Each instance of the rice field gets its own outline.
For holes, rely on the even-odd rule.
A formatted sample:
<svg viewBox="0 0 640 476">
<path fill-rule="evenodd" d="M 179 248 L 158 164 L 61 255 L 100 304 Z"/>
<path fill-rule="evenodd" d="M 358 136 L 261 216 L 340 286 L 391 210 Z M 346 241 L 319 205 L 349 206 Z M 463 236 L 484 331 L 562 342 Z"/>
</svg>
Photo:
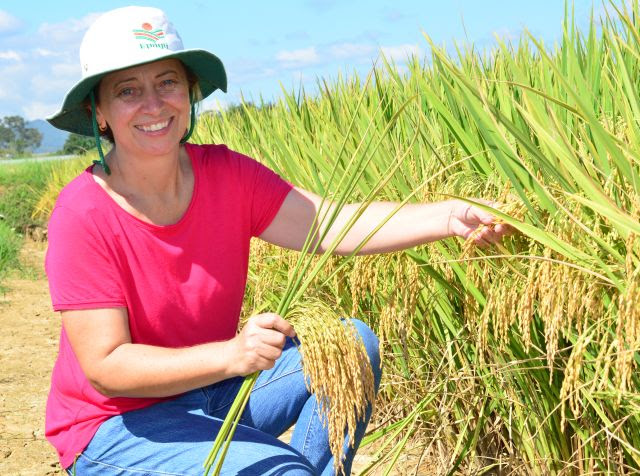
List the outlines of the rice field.
<svg viewBox="0 0 640 476">
<path fill-rule="evenodd" d="M 355 316 L 369 323 L 382 339 L 384 374 L 374 418 L 364 443 L 374 456 L 364 474 L 398 474 L 400 465 L 407 474 L 551 474 L 632 473 L 640 471 L 640 220 L 640 94 L 640 9 L 637 1 L 610 4 L 607 17 L 592 20 L 589 30 L 578 31 L 568 8 L 561 41 L 549 46 L 527 34 L 514 44 L 499 41 L 493 50 L 480 52 L 467 45 L 445 50 L 424 37 L 431 48 L 427 59 L 413 58 L 405 71 L 381 57 L 369 77 L 343 77 L 329 83 L 319 78 L 317 96 L 288 90 L 276 104 L 249 104 L 224 112 L 202 114 L 193 140 L 199 143 L 221 143 L 262 161 L 293 183 L 335 200 L 366 201 L 370 199 L 418 202 L 470 197 L 502 202 L 498 217 L 519 231 L 499 246 L 480 250 L 454 238 L 398 253 L 350 258 L 318 256 L 309 258 L 309 266 L 321 265 L 296 299 L 296 316 L 315 316 L 323 308 L 335 316 Z M 299 269 L 299 256 L 257 241 L 253 245 L 244 315 L 277 308 Z M 61 172 L 40 201 L 39 212 L 46 214 L 62 180 Z M 320 381 L 334 369 L 327 345 L 326 361 L 309 370 Z M 318 352 L 319 331 L 311 327 L 303 343 Z M 334 381 L 332 400 L 346 394 L 353 387 Z M 337 414 L 349 419 L 349 396 Z"/>
<path fill-rule="evenodd" d="M 45 238 L 44 232 L 48 215 L 34 216 L 33 212 L 37 203 L 40 199 L 41 192 L 44 185 L 50 181 L 51 172 L 57 168 L 52 162 L 35 162 L 9 163 L 0 164 L 0 291 L 4 291 L 3 282 L 10 273 L 17 270 L 24 274 L 29 274 L 26 269 L 21 269 L 18 257 L 24 237 L 29 237 L 39 241 Z M 59 188 L 54 192 L 57 195 Z"/>
</svg>

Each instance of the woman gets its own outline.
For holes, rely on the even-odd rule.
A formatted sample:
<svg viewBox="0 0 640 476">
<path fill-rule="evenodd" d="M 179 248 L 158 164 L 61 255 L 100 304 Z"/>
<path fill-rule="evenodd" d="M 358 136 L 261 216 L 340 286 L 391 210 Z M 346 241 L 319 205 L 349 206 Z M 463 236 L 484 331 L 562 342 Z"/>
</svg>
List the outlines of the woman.
<svg viewBox="0 0 640 476">
<path fill-rule="evenodd" d="M 284 318 L 269 312 L 251 317 L 238 334 L 237 327 L 246 279 L 250 238 L 254 236 L 285 248 L 301 250 L 321 198 L 288 183 L 252 159 L 217 145 L 196 146 L 185 142 L 194 124 L 193 102 L 217 89 L 226 90 L 226 76 L 220 60 L 204 50 L 184 50 L 179 36 L 162 11 L 152 8 L 130 7 L 110 11 L 98 19 L 85 34 L 80 50 L 83 78 L 68 93 L 60 112 L 48 120 L 56 127 L 81 134 L 110 137 L 114 145 L 110 152 L 64 188 L 51 215 L 46 266 L 54 309 L 61 312 L 62 326 L 59 355 L 54 369 L 47 408 L 46 435 L 59 452 L 62 467 L 77 474 L 199 474 L 223 418 L 245 375 L 263 369 L 223 466 L 223 474 L 332 474 L 333 465 L 327 439 L 314 396 L 308 393 L 300 369 L 300 356 L 292 342 L 296 332 Z M 467 237 L 481 224 L 493 224 L 492 215 L 458 201 L 404 207 L 368 243 L 361 253 L 388 252 L 455 235 Z M 396 205 L 377 202 L 370 206 L 338 248 L 337 253 L 349 253 Z M 353 321 L 369 353 L 377 385 L 381 376 L 376 337 L 362 322 Z M 498 241 L 507 230 L 498 224 L 475 234 L 478 244 Z M 361 421 L 344 463 L 347 474 L 367 421 Z M 328 237 L 328 243 L 355 209 L 347 205 Z M 297 421 L 289 446 L 276 438 Z"/>
</svg>

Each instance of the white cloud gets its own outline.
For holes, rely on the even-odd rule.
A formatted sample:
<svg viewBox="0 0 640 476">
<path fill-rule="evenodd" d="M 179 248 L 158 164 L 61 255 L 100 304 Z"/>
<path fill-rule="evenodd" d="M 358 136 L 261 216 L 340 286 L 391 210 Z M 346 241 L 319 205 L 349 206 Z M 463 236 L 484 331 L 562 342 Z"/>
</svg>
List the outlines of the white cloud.
<svg viewBox="0 0 640 476">
<path fill-rule="evenodd" d="M 56 63 L 51 66 L 51 70 L 54 76 L 60 78 L 79 79 L 81 75 L 81 70 L 79 62 L 70 63 L 64 62 L 66 63 Z"/>
<path fill-rule="evenodd" d="M 335 44 L 329 47 L 329 54 L 334 58 L 339 59 L 368 58 L 375 55 L 377 49 L 373 44 L 357 43 L 341 43 L 339 44 Z"/>
<path fill-rule="evenodd" d="M 21 26 L 21 22 L 16 18 L 11 15 L 7 12 L 3 10 L 0 10 L 0 34 L 5 33 L 11 33 L 17 30 Z"/>
<path fill-rule="evenodd" d="M 12 63 L 2 66 L 2 74 L 0 74 L 0 99 L 8 99 L 12 102 L 19 102 L 21 99 L 22 88 L 15 86 L 23 83 L 22 82 L 25 74 L 28 70 L 24 62 L 17 63 Z"/>
<path fill-rule="evenodd" d="M 88 28 L 101 14 L 99 13 L 90 13 L 79 19 L 74 18 L 58 23 L 42 23 L 38 29 L 38 33 L 51 44 L 73 44 L 77 49 L 85 32 Z"/>
<path fill-rule="evenodd" d="M 36 101 L 32 101 L 22 107 L 23 114 L 26 119 L 29 120 L 41 119 L 49 116 L 53 114 L 58 111 L 59 104 L 53 103 L 47 103 Z"/>
<path fill-rule="evenodd" d="M 275 75 L 278 71 L 269 65 L 274 61 L 269 62 L 243 59 L 237 59 L 229 62 L 226 66 L 228 78 L 228 83 L 231 85 L 235 85 L 263 79 Z"/>
<path fill-rule="evenodd" d="M 82 37 L 86 30 L 99 14 L 93 13 L 77 18 L 69 18 L 64 21 L 35 24 L 35 32 L 19 26 L 17 32 L 6 36 L 6 40 L 2 35 L 10 25 L 16 25 L 16 19 L 11 20 L 4 12 L 0 10 L 0 102 L 0 117 L 9 113 L 26 115 L 31 119 L 44 117 L 54 112 L 67 91 L 81 77 L 78 56 L 78 50 Z"/>
<path fill-rule="evenodd" d="M 387 60 L 400 63 L 405 62 L 412 56 L 422 56 L 422 50 L 419 45 L 415 44 L 402 44 L 404 45 L 390 46 L 385 46 L 381 47 L 381 51 Z"/>
<path fill-rule="evenodd" d="M 37 48 L 33 50 L 34 55 L 40 57 L 51 57 L 60 56 L 64 54 L 65 53 L 50 50 L 43 48 Z"/>
<path fill-rule="evenodd" d="M 9 50 L 7 51 L 0 51 L 0 60 L 10 60 L 19 61 L 22 59 L 20 55 L 20 54 L 13 50 Z"/>
<path fill-rule="evenodd" d="M 282 50 L 276 54 L 276 58 L 285 68 L 300 67 L 315 64 L 319 62 L 319 56 L 314 45 L 308 48 L 293 50 Z"/>
<path fill-rule="evenodd" d="M 30 80 L 31 88 L 33 92 L 33 96 L 41 97 L 55 95 L 62 98 L 66 92 L 73 86 L 76 78 L 68 77 L 59 77 L 57 78 L 47 74 L 34 74 Z"/>
</svg>

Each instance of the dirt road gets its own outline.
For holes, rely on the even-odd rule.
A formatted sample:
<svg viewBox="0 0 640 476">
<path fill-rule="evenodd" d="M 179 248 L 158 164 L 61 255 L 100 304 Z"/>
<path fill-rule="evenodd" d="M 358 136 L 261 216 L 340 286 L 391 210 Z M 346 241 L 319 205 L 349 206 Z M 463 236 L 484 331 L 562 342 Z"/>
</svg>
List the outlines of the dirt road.
<svg viewBox="0 0 640 476">
<path fill-rule="evenodd" d="M 9 289 L 0 296 L 0 475 L 62 475 L 55 451 L 44 438 L 44 417 L 50 374 L 57 352 L 59 329 L 59 318 L 51 309 L 47 285 L 42 268 L 46 243 L 28 242 L 23 249 L 23 260 L 35 279 L 12 278 L 4 282 Z"/>
</svg>

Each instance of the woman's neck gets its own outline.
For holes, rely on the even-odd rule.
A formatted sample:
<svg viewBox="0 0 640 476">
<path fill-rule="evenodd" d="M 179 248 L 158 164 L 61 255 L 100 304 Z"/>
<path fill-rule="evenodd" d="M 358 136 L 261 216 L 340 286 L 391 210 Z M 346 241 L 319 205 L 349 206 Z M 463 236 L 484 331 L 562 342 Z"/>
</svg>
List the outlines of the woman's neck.
<svg viewBox="0 0 640 476">
<path fill-rule="evenodd" d="M 177 222 L 187 209 L 193 192 L 194 177 L 190 159 L 184 147 L 180 147 L 173 155 L 130 158 L 115 146 L 105 157 L 112 174 L 107 176 L 102 168 L 94 167 L 94 174 L 98 183 L 121 207 L 141 220 L 155 224 L 163 225 Z"/>
<path fill-rule="evenodd" d="M 105 181 L 114 190 L 124 195 L 135 195 L 149 197 L 167 197 L 176 196 L 184 175 L 185 167 L 189 167 L 188 158 L 183 147 L 178 147 L 169 154 L 163 155 L 144 156 L 131 153 L 115 145 L 108 154 L 106 159 L 112 173 Z"/>
</svg>

